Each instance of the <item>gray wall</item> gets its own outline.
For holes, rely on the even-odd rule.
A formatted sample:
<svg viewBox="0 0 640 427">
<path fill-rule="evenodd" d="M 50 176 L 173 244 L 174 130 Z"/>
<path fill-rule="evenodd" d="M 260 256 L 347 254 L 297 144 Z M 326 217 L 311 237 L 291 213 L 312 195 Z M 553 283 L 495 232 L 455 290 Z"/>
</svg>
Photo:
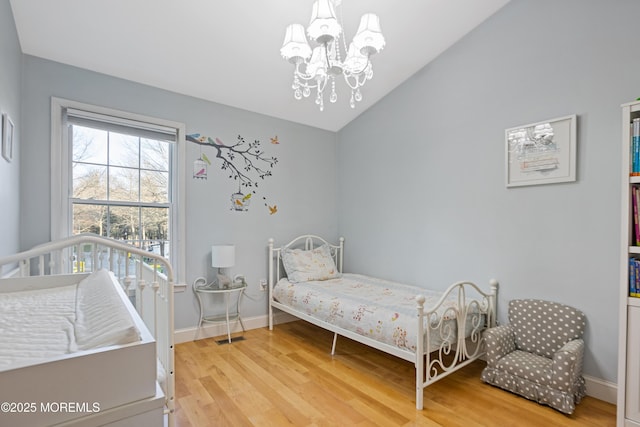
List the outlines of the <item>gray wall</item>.
<svg viewBox="0 0 640 427">
<path fill-rule="evenodd" d="M 19 178 L 20 170 L 19 164 L 21 115 L 20 88 L 21 83 L 20 72 L 20 67 L 22 55 L 10 5 L 8 0 L 0 0 L 0 113 L 8 113 L 15 125 L 13 161 L 10 163 L 0 156 L 0 255 L 10 254 L 19 250 L 20 207 L 20 182 Z M 0 120 L 0 130 L 2 125 Z"/>
<path fill-rule="evenodd" d="M 230 211 L 230 196 L 238 190 L 237 183 L 228 179 L 228 175 L 215 160 L 213 150 L 205 147 L 203 151 L 212 161 L 207 181 L 192 179 L 193 163 L 200 155 L 200 145 L 187 142 L 187 188 L 186 201 L 187 283 L 191 284 L 197 276 L 206 276 L 210 282 L 216 277 L 210 261 L 211 244 L 232 243 L 236 245 L 236 264 L 230 274 L 245 274 L 250 287 L 247 294 L 255 299 L 244 298 L 242 313 L 245 318 L 266 314 L 266 294 L 258 291 L 258 279 L 267 277 L 266 250 L 268 237 L 273 237 L 280 243 L 285 243 L 299 234 L 313 230 L 333 238 L 337 238 L 336 177 L 336 134 L 220 105 L 25 55 L 23 71 L 24 87 L 22 94 L 25 114 L 30 123 L 24 127 L 22 154 L 25 161 L 22 177 L 23 188 L 28 189 L 22 200 L 23 222 L 21 238 L 24 248 L 50 240 L 50 98 L 54 96 L 82 102 L 185 123 L 187 133 L 200 133 L 233 143 L 239 134 L 249 141 L 259 139 L 266 153 L 278 157 L 279 163 L 273 168 L 273 176 L 259 182 L 259 188 L 247 212 Z M 175 325 L 177 329 L 195 326 L 197 322 L 197 306 L 190 288 L 186 292 L 176 294 Z M 270 215 L 262 197 L 279 208 L 275 215 Z M 279 145 L 270 144 L 270 138 L 278 135 Z"/>
<path fill-rule="evenodd" d="M 11 110 L 18 124 L 20 105 L 29 122 L 21 125 L 20 154 L 22 161 L 21 224 L 21 248 L 49 240 L 50 195 L 49 190 L 50 96 L 55 96 L 185 122 L 189 133 L 198 132 L 233 141 L 237 134 L 265 141 L 277 134 L 282 144 L 268 148 L 281 160 L 261 189 L 279 206 L 279 213 L 270 217 L 257 202 L 248 213 L 232 213 L 228 207 L 229 195 L 234 191 L 225 174 L 211 167 L 206 182 L 187 178 L 187 282 L 202 274 L 214 278 L 208 259 L 211 243 L 230 242 L 237 244 L 237 261 L 232 273 L 245 273 L 257 301 L 246 300 L 244 316 L 265 315 L 266 302 L 256 289 L 256 280 L 266 276 L 265 246 L 268 236 L 283 241 L 309 230 L 331 237 L 346 236 L 346 269 L 442 289 L 460 278 L 484 284 L 493 276 L 501 281 L 500 320 L 505 321 L 506 302 L 512 298 L 537 297 L 569 303 L 585 311 L 588 317 L 586 374 L 615 382 L 617 349 L 620 138 L 620 104 L 640 96 L 636 31 L 640 5 L 636 0 L 515 0 L 336 135 L 306 127 L 27 56 L 23 57 L 23 81 L 19 76 L 21 58 L 7 0 L 0 1 L 0 108 Z M 506 189 L 504 183 L 504 128 L 576 113 L 578 117 L 578 180 L 574 183 Z M 16 201 L 18 184 L 17 164 L 0 161 L 1 203 Z M 176 297 L 176 328 L 193 326 L 197 320 L 193 295 L 187 292 Z M 14 251 L 19 210 L 10 208 L 9 218 L 2 217 L 0 251 Z M 187 167 L 199 156 L 199 147 L 188 144 Z"/>
<path fill-rule="evenodd" d="M 616 382 L 620 219 L 621 104 L 640 96 L 637 19 L 640 15 L 640 2 L 633 0 L 514 0 L 500 11 L 344 129 L 338 134 L 339 183 L 338 198 L 339 233 L 346 236 L 346 270 L 391 277 L 433 288 L 443 288 L 455 281 L 465 279 L 485 285 L 493 276 L 500 281 L 499 320 L 505 322 L 507 302 L 515 298 L 542 298 L 570 304 L 584 311 L 588 318 L 585 371 L 588 375 Z M 571 114 L 578 114 L 577 182 L 506 189 L 504 179 L 504 129 Z"/>
</svg>

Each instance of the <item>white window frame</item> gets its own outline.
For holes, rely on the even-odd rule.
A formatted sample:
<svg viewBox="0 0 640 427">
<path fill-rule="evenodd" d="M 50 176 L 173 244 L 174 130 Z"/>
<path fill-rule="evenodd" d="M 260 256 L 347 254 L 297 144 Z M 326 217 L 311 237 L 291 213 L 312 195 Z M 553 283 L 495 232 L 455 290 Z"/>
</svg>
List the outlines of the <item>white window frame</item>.
<svg viewBox="0 0 640 427">
<path fill-rule="evenodd" d="M 186 208 L 186 177 L 185 173 L 186 141 L 186 127 L 184 123 L 176 122 L 74 101 L 60 98 L 52 97 L 51 102 L 51 240 L 57 240 L 71 235 L 71 199 L 72 189 L 70 184 L 71 158 L 69 148 L 68 127 L 63 125 L 64 112 L 68 109 L 80 110 L 95 114 L 112 116 L 119 119 L 148 124 L 176 130 L 176 142 L 177 146 L 172 160 L 170 186 L 172 205 L 170 245 L 170 256 L 175 277 L 174 282 L 179 285 L 186 283 L 185 267 L 186 263 L 186 246 L 185 242 L 186 230 L 185 222 Z"/>
</svg>

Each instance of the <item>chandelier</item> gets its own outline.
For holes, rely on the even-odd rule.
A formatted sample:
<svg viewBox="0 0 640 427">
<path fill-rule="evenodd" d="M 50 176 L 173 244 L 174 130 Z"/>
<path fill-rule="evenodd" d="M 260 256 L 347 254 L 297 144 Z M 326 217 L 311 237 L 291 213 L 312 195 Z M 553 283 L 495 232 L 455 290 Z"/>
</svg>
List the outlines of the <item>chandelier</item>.
<svg viewBox="0 0 640 427">
<path fill-rule="evenodd" d="M 284 41 L 280 51 L 283 58 L 295 65 L 292 88 L 296 100 L 309 97 L 312 89 L 316 89 L 316 103 L 322 112 L 324 108 L 324 91 L 330 86 L 329 102 L 335 103 L 338 98 L 335 85 L 337 76 L 342 75 L 346 83 L 351 88 L 350 107 L 355 108 L 356 102 L 362 101 L 361 87 L 374 76 L 370 56 L 382 50 L 386 44 L 381 30 L 378 16 L 372 13 L 368 13 L 362 16 L 358 30 L 347 49 L 342 27 L 342 14 L 340 10 L 340 24 L 336 16 L 335 10 L 340 8 L 341 0 L 316 0 L 313 5 L 310 23 L 305 32 L 317 45 L 312 49 L 307 41 L 304 28 L 301 24 L 292 24 L 287 27 Z M 342 39 L 342 48 L 346 55 L 344 61 L 340 43 Z"/>
</svg>

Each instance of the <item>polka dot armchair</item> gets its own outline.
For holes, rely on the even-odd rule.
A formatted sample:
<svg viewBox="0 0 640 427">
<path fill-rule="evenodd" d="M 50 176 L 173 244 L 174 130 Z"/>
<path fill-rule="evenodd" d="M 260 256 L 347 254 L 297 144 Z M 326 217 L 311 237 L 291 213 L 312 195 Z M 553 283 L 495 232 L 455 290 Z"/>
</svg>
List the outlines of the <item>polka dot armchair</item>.
<svg viewBox="0 0 640 427">
<path fill-rule="evenodd" d="M 487 365 L 481 375 L 483 381 L 520 395 L 536 402 L 550 406 L 566 414 L 571 414 L 585 394 L 585 383 L 582 374 L 584 347 L 583 335 L 586 324 L 585 315 L 579 310 L 562 304 L 539 300 L 525 299 L 510 301 L 508 311 L 509 323 L 492 328 L 485 331 Z"/>
</svg>

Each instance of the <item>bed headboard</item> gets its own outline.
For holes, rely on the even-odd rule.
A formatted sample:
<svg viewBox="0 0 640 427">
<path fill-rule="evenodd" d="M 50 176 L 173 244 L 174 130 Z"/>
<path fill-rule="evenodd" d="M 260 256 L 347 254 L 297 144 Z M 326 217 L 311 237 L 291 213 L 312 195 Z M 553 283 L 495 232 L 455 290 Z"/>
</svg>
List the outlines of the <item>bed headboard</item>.
<svg viewBox="0 0 640 427">
<path fill-rule="evenodd" d="M 288 243 L 279 247 L 274 247 L 274 239 L 270 238 L 268 242 L 269 253 L 268 257 L 269 263 L 268 278 L 270 290 L 282 277 L 286 275 L 283 268 L 281 256 L 283 249 L 295 249 L 312 250 L 316 247 L 326 244 L 330 248 L 330 252 L 336 264 L 338 270 L 341 274 L 343 270 L 343 259 L 344 237 L 339 237 L 339 244 L 332 244 L 323 238 L 316 235 L 307 234 L 299 236 Z"/>
</svg>

